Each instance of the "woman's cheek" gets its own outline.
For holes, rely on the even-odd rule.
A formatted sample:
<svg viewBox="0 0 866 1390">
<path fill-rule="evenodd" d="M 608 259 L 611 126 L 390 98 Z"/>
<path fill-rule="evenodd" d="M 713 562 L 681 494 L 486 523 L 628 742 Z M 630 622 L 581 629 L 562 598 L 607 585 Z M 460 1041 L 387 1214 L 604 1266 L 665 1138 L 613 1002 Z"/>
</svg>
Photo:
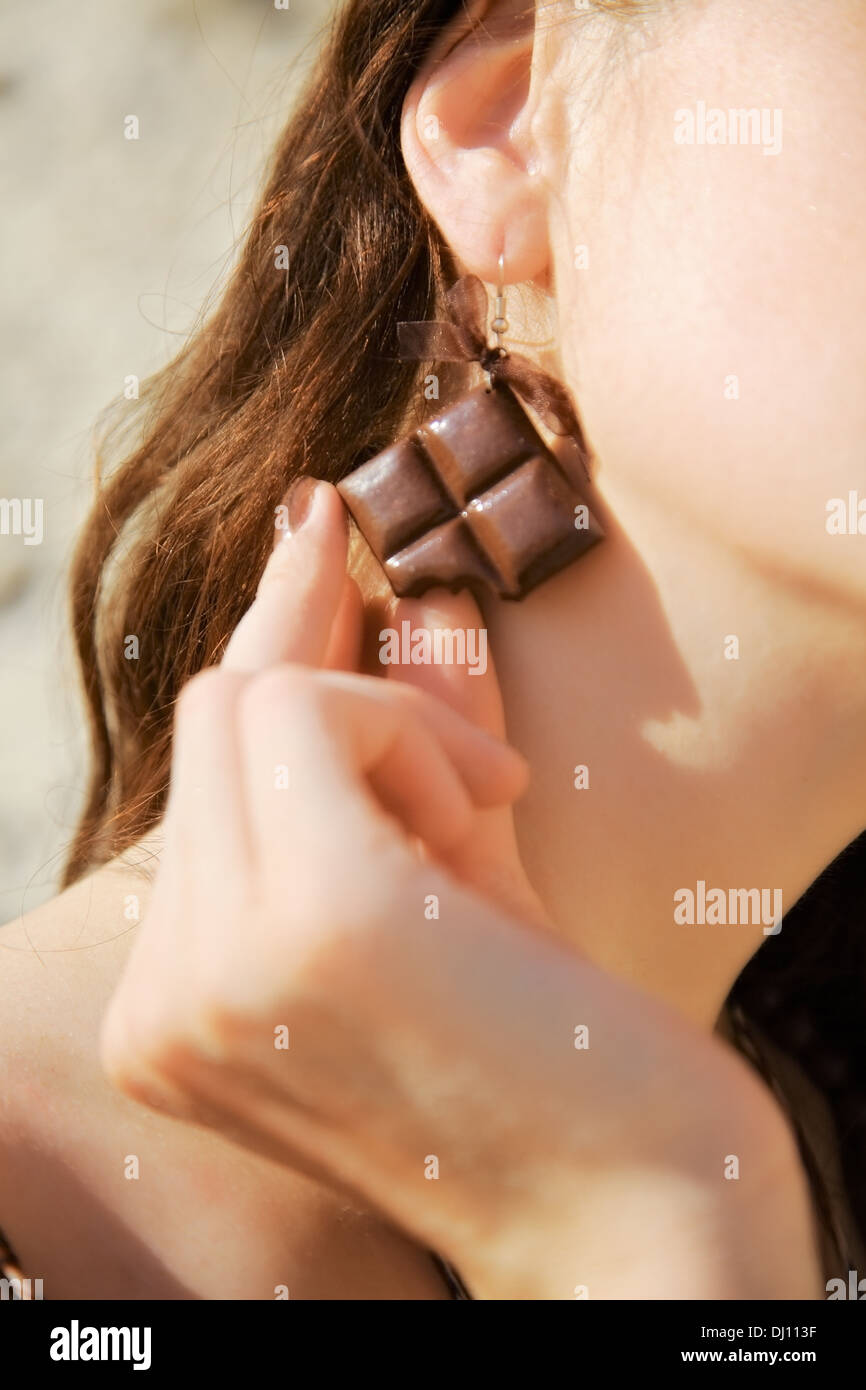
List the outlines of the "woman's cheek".
<svg viewBox="0 0 866 1390">
<path fill-rule="evenodd" d="M 738 63 L 732 62 L 730 17 L 712 34 L 722 7 L 710 5 L 705 22 L 681 26 L 676 51 L 642 56 L 629 85 L 609 98 L 634 103 L 598 167 L 589 171 L 580 157 L 569 162 L 555 262 L 562 299 L 564 364 L 601 466 L 600 479 L 614 503 L 619 486 L 646 492 L 667 510 L 756 560 L 860 597 L 866 594 L 866 394 L 860 389 L 866 367 L 866 277 L 859 230 L 866 218 L 866 90 L 854 73 L 866 70 L 866 21 L 825 32 L 816 17 L 775 38 L 775 55 L 761 24 L 751 24 Z M 746 127 L 759 142 L 733 144 L 729 134 L 744 127 L 711 114 L 756 108 L 763 119 Z M 728 143 L 710 143 L 710 130 L 726 136 Z M 860 48 L 854 64 L 849 49 L 853 39 Z"/>
</svg>

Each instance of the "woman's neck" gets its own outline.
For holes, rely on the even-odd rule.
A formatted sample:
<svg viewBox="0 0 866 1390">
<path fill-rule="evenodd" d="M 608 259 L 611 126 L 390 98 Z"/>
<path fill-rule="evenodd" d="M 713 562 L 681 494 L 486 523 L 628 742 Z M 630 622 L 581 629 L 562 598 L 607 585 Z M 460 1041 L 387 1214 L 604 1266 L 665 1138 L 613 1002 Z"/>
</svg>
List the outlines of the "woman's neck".
<svg viewBox="0 0 866 1390">
<path fill-rule="evenodd" d="M 532 786 L 518 809 L 518 831 L 527 871 L 561 929 L 596 961 L 660 995 L 704 1027 L 712 1027 L 733 980 L 773 927 L 774 907 L 787 911 L 824 867 L 866 825 L 866 616 L 834 600 L 807 598 L 776 576 L 757 573 L 744 559 L 647 500 L 606 488 L 605 501 L 612 516 L 605 544 L 519 605 L 498 605 L 487 614 L 492 650 L 503 686 L 510 736 L 533 766 Z"/>
</svg>

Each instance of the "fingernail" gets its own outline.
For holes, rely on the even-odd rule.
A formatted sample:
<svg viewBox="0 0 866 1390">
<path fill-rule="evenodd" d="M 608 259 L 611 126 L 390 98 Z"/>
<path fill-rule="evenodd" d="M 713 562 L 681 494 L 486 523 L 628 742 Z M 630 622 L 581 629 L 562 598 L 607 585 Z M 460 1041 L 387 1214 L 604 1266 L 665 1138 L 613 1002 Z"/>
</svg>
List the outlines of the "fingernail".
<svg viewBox="0 0 866 1390">
<path fill-rule="evenodd" d="M 289 487 L 276 511 L 274 546 L 276 547 L 281 541 L 298 532 L 310 514 L 315 493 L 319 480 L 306 475 L 299 478 Z"/>
</svg>

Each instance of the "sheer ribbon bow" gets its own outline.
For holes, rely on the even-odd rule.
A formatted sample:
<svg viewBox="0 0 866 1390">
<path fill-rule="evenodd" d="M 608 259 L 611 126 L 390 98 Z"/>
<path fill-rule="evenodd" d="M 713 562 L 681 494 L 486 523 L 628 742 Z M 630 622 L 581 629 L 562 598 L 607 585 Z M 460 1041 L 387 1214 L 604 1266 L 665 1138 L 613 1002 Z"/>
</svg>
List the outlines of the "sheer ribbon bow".
<svg viewBox="0 0 866 1390">
<path fill-rule="evenodd" d="M 486 333 L 488 298 L 484 283 L 476 275 L 464 275 L 446 293 L 446 304 L 450 317 L 449 321 L 424 321 L 398 322 L 397 327 L 400 360 L 477 361 L 487 374 L 491 385 L 498 381 L 508 385 L 529 404 L 546 426 L 556 435 L 572 437 L 585 457 L 586 449 L 581 426 L 565 386 L 526 357 L 488 344 Z"/>
</svg>

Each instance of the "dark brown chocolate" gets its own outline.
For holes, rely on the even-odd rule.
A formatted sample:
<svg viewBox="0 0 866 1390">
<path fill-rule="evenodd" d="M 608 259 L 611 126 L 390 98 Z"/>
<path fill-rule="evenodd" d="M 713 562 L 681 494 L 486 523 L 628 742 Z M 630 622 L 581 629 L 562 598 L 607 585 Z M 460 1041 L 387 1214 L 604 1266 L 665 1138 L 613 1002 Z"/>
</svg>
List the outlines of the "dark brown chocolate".
<svg viewBox="0 0 866 1390">
<path fill-rule="evenodd" d="M 433 585 L 458 589 L 486 587 L 504 599 L 519 599 L 584 553 L 604 536 L 579 489 L 567 478 L 510 388 L 500 385 L 472 390 L 439 416 L 360 466 L 337 485 L 340 493 L 398 596 L 418 596 Z"/>
</svg>

